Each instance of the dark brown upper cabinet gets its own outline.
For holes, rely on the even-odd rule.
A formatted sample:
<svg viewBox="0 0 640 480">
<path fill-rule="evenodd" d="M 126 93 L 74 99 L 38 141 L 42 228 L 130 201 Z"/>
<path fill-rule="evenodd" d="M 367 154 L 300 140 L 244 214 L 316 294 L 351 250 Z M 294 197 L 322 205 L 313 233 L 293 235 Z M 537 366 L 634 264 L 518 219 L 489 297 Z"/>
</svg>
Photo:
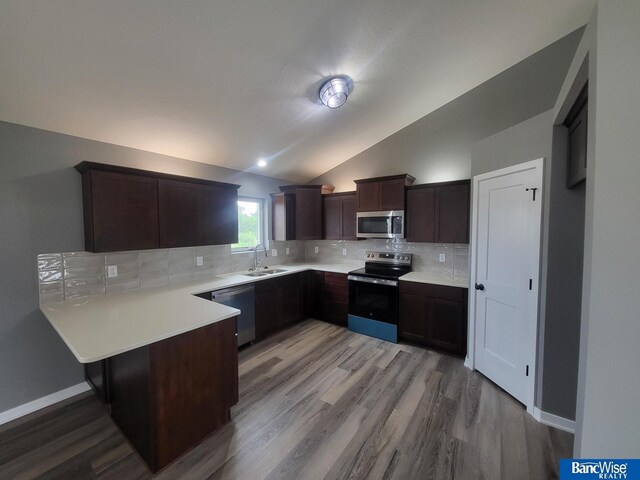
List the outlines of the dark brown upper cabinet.
<svg viewBox="0 0 640 480">
<path fill-rule="evenodd" d="M 166 248 L 205 245 L 227 244 L 238 243 L 237 190 L 213 184 L 193 183 L 189 182 L 163 179 L 158 179 L 158 199 L 160 218 L 160 244 L 162 248 Z"/>
<path fill-rule="evenodd" d="M 237 243 L 237 185 L 178 176 L 90 162 L 83 162 L 75 167 L 82 175 L 85 237 L 85 249 L 94 252 L 104 252 Z"/>
<path fill-rule="evenodd" d="M 272 232 L 273 240 L 283 241 L 288 240 L 315 240 L 322 239 L 322 185 L 293 185 L 280 187 L 281 193 L 271 194 L 272 202 Z"/>
<path fill-rule="evenodd" d="M 573 188 L 581 184 L 586 180 L 587 157 L 588 97 L 588 86 L 585 86 L 577 98 L 568 115 L 564 124 L 568 129 L 568 144 L 567 169 L 566 182 L 567 188 Z"/>
<path fill-rule="evenodd" d="M 324 238 L 334 240 L 356 240 L 356 203 L 357 201 L 355 192 L 343 192 L 323 196 L 324 210 Z"/>
<path fill-rule="evenodd" d="M 355 180 L 356 185 L 357 211 L 362 212 L 378 211 L 401 210 L 405 210 L 405 187 L 412 184 L 415 178 L 407 174 L 401 175 Z"/>
<path fill-rule="evenodd" d="M 441 243 L 460 243 L 464 244 L 469 242 L 469 214 L 470 192 L 470 180 L 458 181 L 410 186 L 407 191 L 406 228 L 406 240 L 414 242 Z"/>
</svg>

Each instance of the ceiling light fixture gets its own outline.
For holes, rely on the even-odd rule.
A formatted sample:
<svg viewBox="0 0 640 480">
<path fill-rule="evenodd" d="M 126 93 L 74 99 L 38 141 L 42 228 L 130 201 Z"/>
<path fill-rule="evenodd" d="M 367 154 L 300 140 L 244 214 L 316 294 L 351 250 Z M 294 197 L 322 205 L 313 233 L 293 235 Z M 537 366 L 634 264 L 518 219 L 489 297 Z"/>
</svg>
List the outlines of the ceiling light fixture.
<svg viewBox="0 0 640 480">
<path fill-rule="evenodd" d="M 341 77 L 333 77 L 326 81 L 321 87 L 319 93 L 319 97 L 323 104 L 330 108 L 334 109 L 343 105 L 347 100 L 349 93 L 349 86 L 347 80 Z"/>
<path fill-rule="evenodd" d="M 265 167 L 267 164 L 266 160 L 262 158 L 261 158 L 257 161 L 257 165 L 260 167 Z"/>
</svg>

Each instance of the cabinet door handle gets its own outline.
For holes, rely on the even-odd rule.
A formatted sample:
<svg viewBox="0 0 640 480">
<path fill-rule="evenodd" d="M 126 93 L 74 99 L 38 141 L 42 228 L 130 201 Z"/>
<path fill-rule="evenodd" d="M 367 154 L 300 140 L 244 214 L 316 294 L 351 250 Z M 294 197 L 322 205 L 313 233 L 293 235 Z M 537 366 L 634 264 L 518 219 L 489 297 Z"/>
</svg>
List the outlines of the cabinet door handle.
<svg viewBox="0 0 640 480">
<path fill-rule="evenodd" d="M 478 290 L 483 291 L 485 290 L 485 286 L 482 284 L 480 284 L 476 283 L 475 285 L 475 289 Z"/>
</svg>

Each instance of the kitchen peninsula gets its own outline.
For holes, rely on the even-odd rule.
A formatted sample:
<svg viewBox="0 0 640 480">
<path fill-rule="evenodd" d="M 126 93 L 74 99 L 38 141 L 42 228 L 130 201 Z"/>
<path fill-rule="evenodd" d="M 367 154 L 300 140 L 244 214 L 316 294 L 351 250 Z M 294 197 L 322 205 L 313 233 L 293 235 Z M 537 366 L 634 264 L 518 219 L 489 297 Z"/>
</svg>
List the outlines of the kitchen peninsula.
<svg viewBox="0 0 640 480">
<path fill-rule="evenodd" d="M 162 469 L 230 420 L 230 409 L 238 400 L 238 374 L 236 324 L 237 309 L 204 300 L 186 293 L 183 288 L 167 287 L 149 291 L 97 296 L 41 306 L 42 311 L 79 361 L 85 364 L 88 379 L 101 399 L 107 404 L 111 417 L 148 465 L 152 473 Z"/>
</svg>

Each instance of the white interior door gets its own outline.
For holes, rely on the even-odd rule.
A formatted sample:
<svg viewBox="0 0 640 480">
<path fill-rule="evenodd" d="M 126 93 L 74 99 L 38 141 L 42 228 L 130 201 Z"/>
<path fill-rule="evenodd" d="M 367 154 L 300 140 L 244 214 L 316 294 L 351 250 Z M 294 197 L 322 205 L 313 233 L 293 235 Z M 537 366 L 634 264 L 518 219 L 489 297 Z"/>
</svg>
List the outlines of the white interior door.
<svg viewBox="0 0 640 480">
<path fill-rule="evenodd" d="M 531 410 L 533 406 L 537 327 L 538 293 L 542 191 L 542 159 L 474 177 L 474 230 L 475 238 L 473 252 L 475 271 L 474 286 L 475 339 L 475 368 L 523 403 Z"/>
</svg>

